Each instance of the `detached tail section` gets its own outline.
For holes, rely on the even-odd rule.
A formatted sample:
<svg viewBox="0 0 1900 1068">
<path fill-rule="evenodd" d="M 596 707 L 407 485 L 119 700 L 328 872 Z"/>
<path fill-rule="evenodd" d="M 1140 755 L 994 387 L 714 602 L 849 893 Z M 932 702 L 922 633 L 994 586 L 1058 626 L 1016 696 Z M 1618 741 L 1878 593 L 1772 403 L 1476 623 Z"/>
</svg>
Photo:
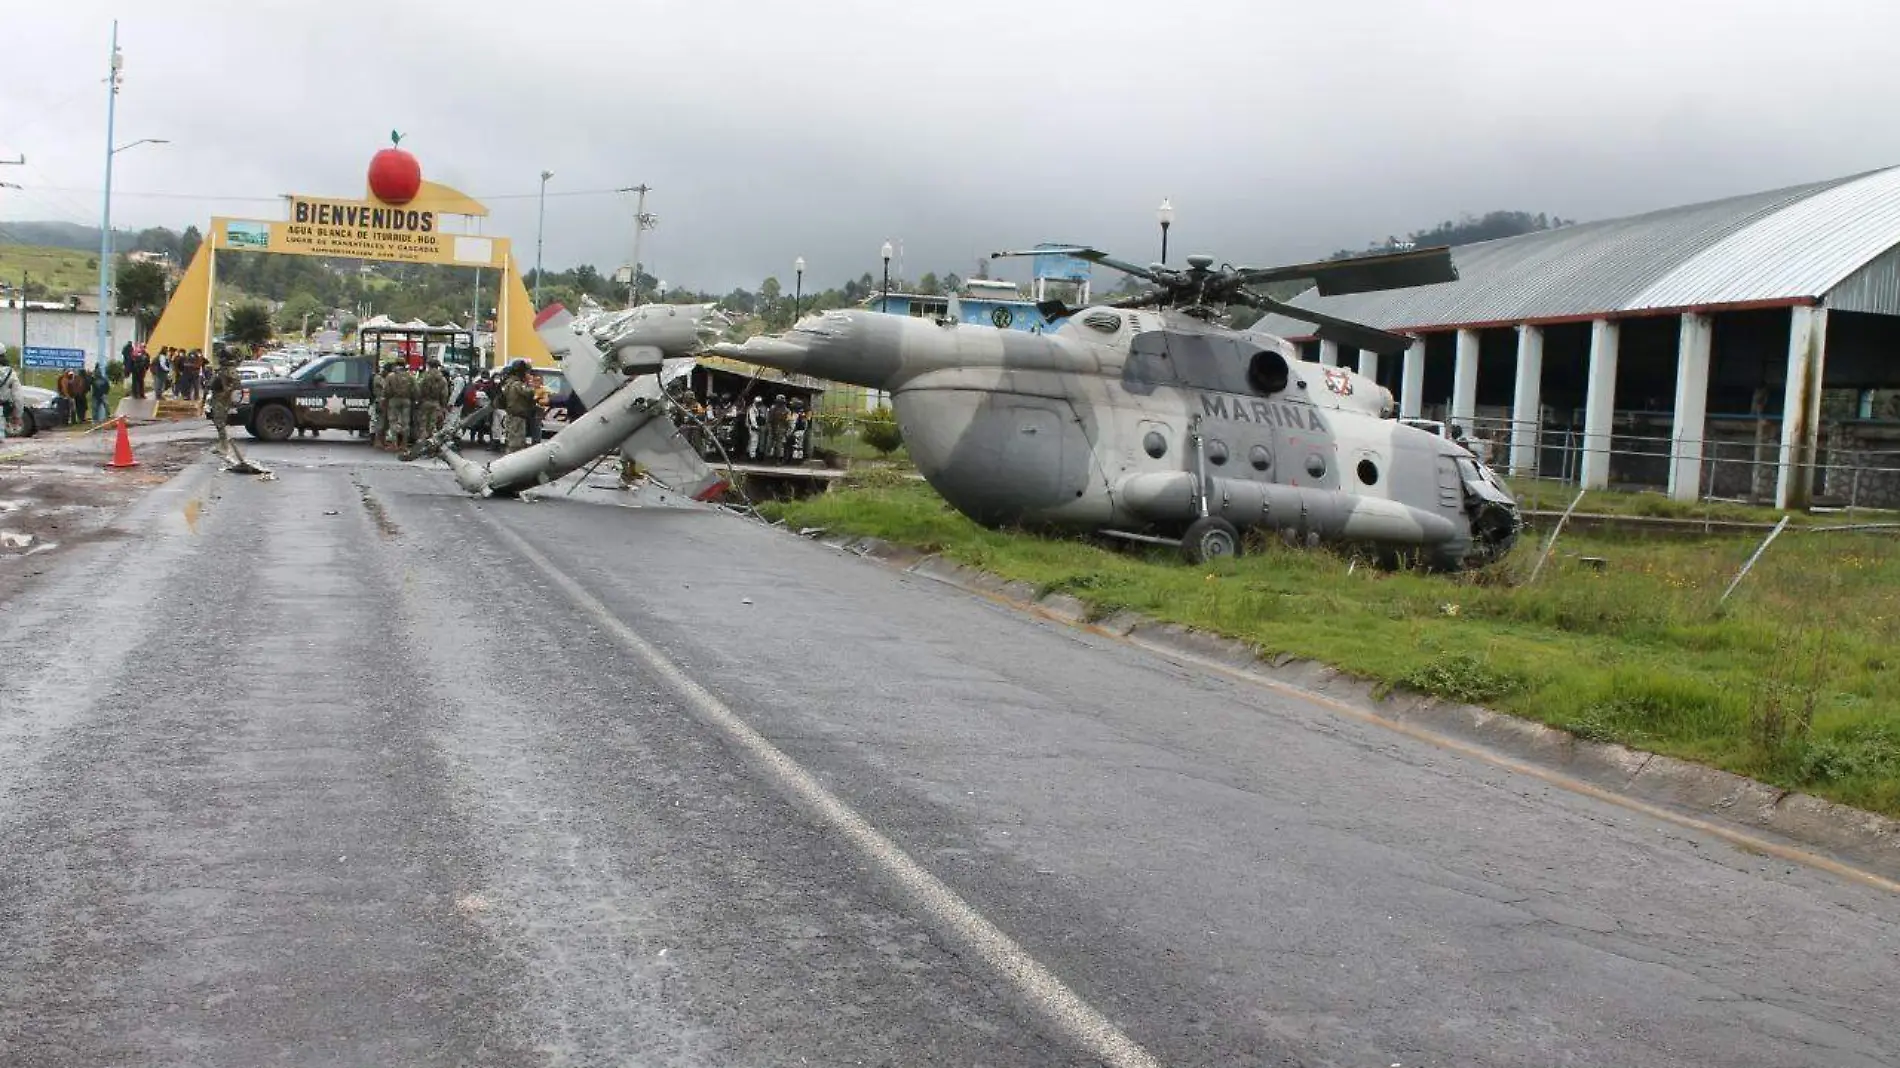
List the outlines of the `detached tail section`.
<svg viewBox="0 0 1900 1068">
<path fill-rule="evenodd" d="M 564 370 L 588 410 L 548 440 L 480 466 L 445 449 L 442 453 L 464 490 L 481 495 L 510 494 L 558 479 L 616 449 L 666 486 L 700 501 L 716 499 L 728 484 L 689 447 L 668 414 L 662 381 L 691 369 L 691 360 L 664 361 L 675 366 L 662 369 L 661 353 L 678 342 L 669 336 L 664 345 L 626 346 L 611 355 L 595 343 L 590 321 L 577 324 L 574 315 L 554 304 L 536 316 L 535 331 Z M 639 358 L 631 361 L 617 357 L 637 347 Z"/>
<path fill-rule="evenodd" d="M 670 419 L 651 419 L 622 444 L 621 454 L 640 465 L 654 480 L 696 500 L 709 501 L 719 498 L 729 487 L 727 480 L 715 471 L 688 445 Z"/>
</svg>

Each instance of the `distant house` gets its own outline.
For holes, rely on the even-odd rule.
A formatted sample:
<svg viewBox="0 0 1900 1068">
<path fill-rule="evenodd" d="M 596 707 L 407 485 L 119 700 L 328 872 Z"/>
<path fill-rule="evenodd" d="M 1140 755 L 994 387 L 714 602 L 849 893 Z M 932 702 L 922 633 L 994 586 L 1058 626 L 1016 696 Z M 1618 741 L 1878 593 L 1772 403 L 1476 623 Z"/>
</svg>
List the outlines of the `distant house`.
<svg viewBox="0 0 1900 1068">
<path fill-rule="evenodd" d="M 169 252 L 137 250 L 128 253 L 127 257 L 130 262 L 156 264 L 169 270 L 175 265 Z"/>
<path fill-rule="evenodd" d="M 1014 282 L 980 278 L 966 280 L 959 292 L 953 295 L 901 293 L 874 294 L 863 302 L 863 306 L 880 312 L 990 326 L 1038 333 L 1054 327 L 1037 305 L 1042 301 L 1059 300 L 1072 306 L 1085 305 L 1090 298 L 1090 263 L 1067 255 L 1046 255 L 1035 259 L 1031 293 L 1025 295 Z M 1062 246 L 1038 246 L 1053 249 Z"/>
</svg>

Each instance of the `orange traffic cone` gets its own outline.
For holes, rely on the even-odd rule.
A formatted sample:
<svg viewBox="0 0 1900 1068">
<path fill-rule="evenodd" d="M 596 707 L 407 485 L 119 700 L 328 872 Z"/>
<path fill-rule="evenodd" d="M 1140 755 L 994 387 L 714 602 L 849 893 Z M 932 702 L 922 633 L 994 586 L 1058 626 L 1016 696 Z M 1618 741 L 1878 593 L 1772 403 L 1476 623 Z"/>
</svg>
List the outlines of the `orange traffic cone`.
<svg viewBox="0 0 1900 1068">
<path fill-rule="evenodd" d="M 117 420 L 118 428 L 113 457 L 106 466 L 110 468 L 129 468 L 137 466 L 138 462 L 134 459 L 129 438 L 126 420 L 122 417 Z"/>
</svg>

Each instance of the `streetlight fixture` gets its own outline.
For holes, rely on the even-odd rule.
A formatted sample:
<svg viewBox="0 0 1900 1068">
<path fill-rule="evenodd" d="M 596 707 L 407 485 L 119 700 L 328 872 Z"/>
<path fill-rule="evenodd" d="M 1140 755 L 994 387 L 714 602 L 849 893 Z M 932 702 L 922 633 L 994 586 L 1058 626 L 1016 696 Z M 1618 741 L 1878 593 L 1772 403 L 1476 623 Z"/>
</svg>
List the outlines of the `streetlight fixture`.
<svg viewBox="0 0 1900 1068">
<path fill-rule="evenodd" d="M 1165 265 L 1167 261 L 1168 232 L 1174 217 L 1174 209 L 1169 198 L 1164 198 L 1157 210 L 1157 218 L 1161 232 L 1161 263 Z"/>
<path fill-rule="evenodd" d="M 540 174 L 540 186 L 537 228 L 534 299 L 534 306 L 538 312 L 541 305 L 541 291 L 543 267 L 542 255 L 545 208 L 546 184 L 553 175 L 552 170 L 543 170 Z"/>
<path fill-rule="evenodd" d="M 802 278 L 806 268 L 806 261 L 800 256 L 794 260 L 795 278 L 795 295 L 794 314 L 792 318 L 793 325 L 797 322 L 801 311 L 802 301 Z"/>
<path fill-rule="evenodd" d="M 110 62 L 107 142 L 102 213 L 97 335 L 99 365 L 103 366 L 110 361 L 110 294 L 112 286 L 113 255 L 110 214 L 113 158 L 120 153 L 145 144 L 169 144 L 170 140 L 162 138 L 142 138 L 112 148 L 117 95 L 123 63 L 116 41 L 116 19 L 113 25 L 113 42 Z"/>
<path fill-rule="evenodd" d="M 891 242 L 886 239 L 881 248 L 881 255 L 883 263 L 883 274 L 882 297 L 880 311 L 889 312 L 888 303 L 890 289 L 889 274 L 889 266 L 894 251 Z"/>
</svg>

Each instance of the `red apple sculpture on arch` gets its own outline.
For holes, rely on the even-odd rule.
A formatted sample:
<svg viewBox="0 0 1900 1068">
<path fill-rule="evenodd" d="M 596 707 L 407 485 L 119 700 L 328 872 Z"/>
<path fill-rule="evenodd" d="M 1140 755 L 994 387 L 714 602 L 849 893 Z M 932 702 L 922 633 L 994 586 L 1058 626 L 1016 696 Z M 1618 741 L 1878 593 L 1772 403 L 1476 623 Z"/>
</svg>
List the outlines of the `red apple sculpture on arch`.
<svg viewBox="0 0 1900 1068">
<path fill-rule="evenodd" d="M 392 130 L 392 146 L 378 151 L 371 160 L 368 171 L 368 184 L 371 191 L 381 201 L 394 205 L 405 205 L 419 193 L 422 179 L 419 162 L 411 153 L 398 147 L 402 135 Z"/>
</svg>

